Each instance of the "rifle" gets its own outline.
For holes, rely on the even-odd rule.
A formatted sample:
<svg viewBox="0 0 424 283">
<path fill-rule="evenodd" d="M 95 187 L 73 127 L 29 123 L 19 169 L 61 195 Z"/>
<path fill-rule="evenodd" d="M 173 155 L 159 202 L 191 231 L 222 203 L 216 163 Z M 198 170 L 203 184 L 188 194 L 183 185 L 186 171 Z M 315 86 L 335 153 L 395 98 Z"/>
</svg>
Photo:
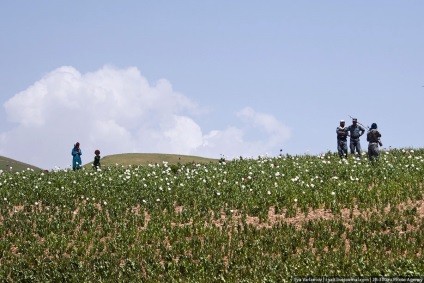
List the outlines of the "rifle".
<svg viewBox="0 0 424 283">
<path fill-rule="evenodd" d="M 369 127 L 364 125 L 361 123 L 357 121 L 357 125 L 358 124 L 364 127 L 368 130 L 370 130 L 370 128 Z M 353 121 L 354 118 L 352 116 L 348 115 Z"/>
</svg>

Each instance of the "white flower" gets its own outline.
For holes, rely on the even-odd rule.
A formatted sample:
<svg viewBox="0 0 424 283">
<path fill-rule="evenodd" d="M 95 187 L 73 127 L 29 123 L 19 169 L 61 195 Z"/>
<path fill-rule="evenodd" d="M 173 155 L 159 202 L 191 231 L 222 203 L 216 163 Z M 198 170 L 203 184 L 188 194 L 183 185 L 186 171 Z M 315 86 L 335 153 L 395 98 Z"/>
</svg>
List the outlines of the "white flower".
<svg viewBox="0 0 424 283">
<path fill-rule="evenodd" d="M 298 181 L 299 177 L 297 176 L 295 176 L 297 177 L 290 179 L 294 182 Z"/>
<path fill-rule="evenodd" d="M 37 202 L 35 202 L 36 207 L 39 203 Z"/>
<path fill-rule="evenodd" d="M 269 191 L 267 191 L 267 194 L 270 195 L 272 193 Z"/>
<path fill-rule="evenodd" d="M 295 197 L 294 202 L 297 203 L 298 199 L 296 198 Z"/>
<path fill-rule="evenodd" d="M 330 195 L 333 195 L 334 197 L 335 193 L 334 191 L 330 193 L 332 194 Z"/>
<path fill-rule="evenodd" d="M 7 201 L 7 198 L 4 198 L 4 201 Z"/>
<path fill-rule="evenodd" d="M 107 205 L 107 202 L 105 200 L 103 204 L 106 205 Z"/>
<path fill-rule="evenodd" d="M 158 198 L 155 200 L 158 202 L 160 202 L 160 199 Z"/>
<path fill-rule="evenodd" d="M 219 196 L 222 194 L 219 192 L 215 193 Z"/>
</svg>

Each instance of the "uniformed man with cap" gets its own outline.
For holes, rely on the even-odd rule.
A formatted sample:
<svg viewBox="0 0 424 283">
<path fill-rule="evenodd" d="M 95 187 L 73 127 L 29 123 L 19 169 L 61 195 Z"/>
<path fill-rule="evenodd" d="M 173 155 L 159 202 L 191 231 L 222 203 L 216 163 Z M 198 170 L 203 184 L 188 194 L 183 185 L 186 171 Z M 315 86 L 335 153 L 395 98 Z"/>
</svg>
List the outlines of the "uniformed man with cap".
<svg viewBox="0 0 424 283">
<path fill-rule="evenodd" d="M 368 153 L 369 159 L 370 161 L 377 160 L 379 156 L 380 152 L 378 146 L 382 146 L 382 142 L 380 140 L 381 134 L 377 129 L 377 124 L 373 122 L 370 129 L 367 134 L 367 141 L 369 142 L 368 147 Z"/>
<path fill-rule="evenodd" d="M 364 134 L 365 130 L 362 126 L 358 124 L 357 119 L 358 118 L 354 118 L 352 119 L 352 123 L 353 124 L 348 127 L 347 128 L 347 132 L 349 132 L 350 140 L 350 149 L 352 156 L 356 151 L 357 153 L 359 158 L 361 158 L 361 152 L 360 137 Z"/>
<path fill-rule="evenodd" d="M 337 139 L 337 147 L 340 158 L 346 157 L 346 159 L 348 154 L 347 143 L 347 133 L 344 120 L 340 120 L 340 127 L 339 125 L 336 129 Z"/>
</svg>

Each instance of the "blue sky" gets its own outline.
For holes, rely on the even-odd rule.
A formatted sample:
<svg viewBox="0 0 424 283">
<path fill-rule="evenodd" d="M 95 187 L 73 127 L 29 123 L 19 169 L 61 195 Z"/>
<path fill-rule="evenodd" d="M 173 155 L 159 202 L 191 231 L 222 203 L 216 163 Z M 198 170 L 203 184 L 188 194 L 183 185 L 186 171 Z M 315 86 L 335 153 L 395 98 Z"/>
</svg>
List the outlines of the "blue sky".
<svg viewBox="0 0 424 283">
<path fill-rule="evenodd" d="M 384 147 L 423 147 L 424 143 L 419 124 L 424 92 L 424 1 L 137 1 L 45 1 L 5 1 L 0 10 L 0 103 L 0 155 L 9 157 L 48 169 L 57 166 L 63 168 L 71 164 L 70 152 L 75 141 L 81 143 L 83 164 L 92 161 L 95 149 L 100 149 L 103 155 L 130 152 L 157 152 L 196 155 L 219 158 L 222 154 L 228 158 L 243 156 L 278 155 L 281 149 L 288 154 L 317 154 L 336 150 L 336 128 L 341 118 L 350 123 L 350 114 L 366 125 L 378 123 Z M 367 144 L 364 136 L 361 147 L 366 150 Z"/>
</svg>

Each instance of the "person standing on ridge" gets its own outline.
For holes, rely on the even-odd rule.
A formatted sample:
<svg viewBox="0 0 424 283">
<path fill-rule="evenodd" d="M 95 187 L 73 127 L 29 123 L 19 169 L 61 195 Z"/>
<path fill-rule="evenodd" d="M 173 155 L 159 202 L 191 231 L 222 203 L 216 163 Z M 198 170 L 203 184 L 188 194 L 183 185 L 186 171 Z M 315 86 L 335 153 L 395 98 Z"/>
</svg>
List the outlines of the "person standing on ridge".
<svg viewBox="0 0 424 283">
<path fill-rule="evenodd" d="M 380 153 L 378 146 L 382 146 L 382 142 L 380 140 L 381 134 L 377 129 L 377 124 L 373 122 L 370 129 L 367 134 L 367 141 L 369 142 L 368 147 L 368 151 L 369 159 L 371 162 L 375 159 L 377 161 Z"/>
<path fill-rule="evenodd" d="M 357 118 L 353 118 L 352 121 L 352 125 L 348 126 L 346 130 L 348 133 L 349 131 L 350 141 L 350 150 L 352 155 L 354 155 L 355 151 L 357 152 L 359 158 L 361 159 L 361 152 L 360 137 L 364 134 L 365 130 L 361 125 L 358 125 Z"/>
<path fill-rule="evenodd" d="M 343 120 L 340 121 L 340 126 L 336 128 L 337 138 L 337 147 L 340 158 L 344 157 L 343 156 L 347 158 L 348 154 L 347 143 L 347 133 L 348 135 L 345 125 L 345 121 Z"/>
<path fill-rule="evenodd" d="M 72 167 L 74 171 L 82 168 L 82 163 L 81 159 L 82 151 L 81 151 L 79 142 L 77 142 L 74 146 L 73 150 L 72 148 L 72 153 L 71 153 L 73 157 L 72 163 Z"/>
<path fill-rule="evenodd" d="M 95 155 L 93 165 L 93 169 L 98 170 L 96 169 L 100 169 L 100 152 L 99 150 L 95 150 L 94 154 L 95 152 Z"/>
</svg>

